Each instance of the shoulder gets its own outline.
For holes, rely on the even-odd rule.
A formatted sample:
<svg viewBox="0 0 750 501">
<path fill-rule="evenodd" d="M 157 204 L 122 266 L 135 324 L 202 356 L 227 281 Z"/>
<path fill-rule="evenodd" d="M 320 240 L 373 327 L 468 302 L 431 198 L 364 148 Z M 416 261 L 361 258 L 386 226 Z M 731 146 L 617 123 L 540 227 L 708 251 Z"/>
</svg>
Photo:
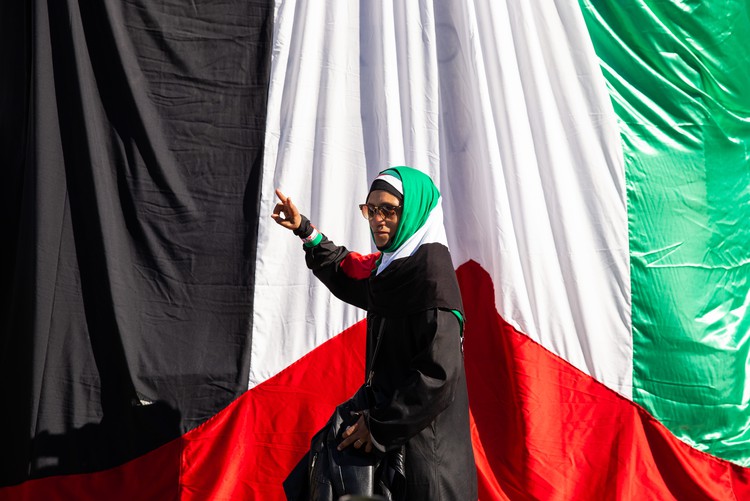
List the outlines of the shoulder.
<svg viewBox="0 0 750 501">
<path fill-rule="evenodd" d="M 355 279 L 364 279 L 369 278 L 374 270 L 381 255 L 379 252 L 365 255 L 355 252 L 349 251 L 341 262 L 341 267 L 345 274 Z"/>
</svg>

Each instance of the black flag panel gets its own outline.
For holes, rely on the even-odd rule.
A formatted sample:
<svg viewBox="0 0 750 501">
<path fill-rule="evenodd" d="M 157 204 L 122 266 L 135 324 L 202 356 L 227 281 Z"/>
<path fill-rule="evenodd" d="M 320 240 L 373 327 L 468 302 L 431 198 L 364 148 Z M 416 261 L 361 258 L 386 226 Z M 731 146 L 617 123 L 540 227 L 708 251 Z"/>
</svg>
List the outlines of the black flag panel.
<svg viewBox="0 0 750 501">
<path fill-rule="evenodd" d="M 2 230 L 0 366 L 1 429 L 0 486 L 43 476 L 93 471 L 120 464 L 190 430 L 227 405 L 246 389 L 250 358 L 254 266 L 272 29 L 273 1 L 223 1 L 64 0 L 49 2 L 12 0 L 0 5 L 0 77 L 2 188 Z"/>
</svg>

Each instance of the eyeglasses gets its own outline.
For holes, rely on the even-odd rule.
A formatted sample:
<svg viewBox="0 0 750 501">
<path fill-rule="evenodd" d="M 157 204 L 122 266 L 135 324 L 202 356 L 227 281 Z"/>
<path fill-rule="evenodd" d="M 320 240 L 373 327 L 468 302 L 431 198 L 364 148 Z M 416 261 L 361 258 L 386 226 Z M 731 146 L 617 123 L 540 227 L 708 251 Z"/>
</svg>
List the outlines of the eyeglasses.
<svg viewBox="0 0 750 501">
<path fill-rule="evenodd" d="M 374 219 L 377 214 L 380 214 L 383 219 L 392 219 L 396 214 L 402 210 L 402 206 L 395 206 L 388 204 L 384 204 L 380 206 L 377 206 L 369 204 L 360 204 L 359 207 L 364 218 L 370 220 Z"/>
</svg>

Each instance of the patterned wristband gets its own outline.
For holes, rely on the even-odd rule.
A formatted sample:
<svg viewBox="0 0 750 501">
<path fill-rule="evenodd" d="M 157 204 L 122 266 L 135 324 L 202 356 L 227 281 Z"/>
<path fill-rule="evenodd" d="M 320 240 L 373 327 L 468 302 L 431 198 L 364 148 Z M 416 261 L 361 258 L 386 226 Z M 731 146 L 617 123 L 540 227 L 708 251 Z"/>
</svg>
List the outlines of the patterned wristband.
<svg viewBox="0 0 750 501">
<path fill-rule="evenodd" d="M 318 230 L 313 227 L 313 231 L 309 236 L 301 238 L 305 247 L 313 247 L 317 245 L 322 240 L 323 236 Z"/>
</svg>

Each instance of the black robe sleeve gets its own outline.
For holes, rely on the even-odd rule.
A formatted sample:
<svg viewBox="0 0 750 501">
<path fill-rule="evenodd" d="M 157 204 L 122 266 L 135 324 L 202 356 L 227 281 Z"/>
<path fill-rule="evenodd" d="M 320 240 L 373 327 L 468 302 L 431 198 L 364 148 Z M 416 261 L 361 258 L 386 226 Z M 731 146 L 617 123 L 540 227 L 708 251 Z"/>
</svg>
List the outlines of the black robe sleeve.
<svg viewBox="0 0 750 501">
<path fill-rule="evenodd" d="M 457 385 L 463 376 L 463 358 L 461 346 L 461 329 L 457 316 L 452 312 L 434 308 L 411 316 L 395 324 L 387 318 L 383 341 L 373 368 L 372 391 L 373 405 L 368 414 L 368 424 L 373 438 L 377 445 L 389 450 L 399 447 L 426 427 L 453 402 Z M 397 370 L 403 361 L 405 370 Z"/>
<path fill-rule="evenodd" d="M 335 296 L 343 301 L 363 309 L 367 308 L 368 295 L 367 290 L 367 279 L 355 278 L 347 274 L 341 265 L 350 253 L 345 247 L 337 245 L 328 239 L 325 235 L 321 234 L 321 240 L 315 245 L 303 245 L 305 252 L 305 258 L 307 266 L 319 280 L 324 283 Z M 309 221 L 304 217 L 303 226 L 309 225 Z"/>
</svg>

